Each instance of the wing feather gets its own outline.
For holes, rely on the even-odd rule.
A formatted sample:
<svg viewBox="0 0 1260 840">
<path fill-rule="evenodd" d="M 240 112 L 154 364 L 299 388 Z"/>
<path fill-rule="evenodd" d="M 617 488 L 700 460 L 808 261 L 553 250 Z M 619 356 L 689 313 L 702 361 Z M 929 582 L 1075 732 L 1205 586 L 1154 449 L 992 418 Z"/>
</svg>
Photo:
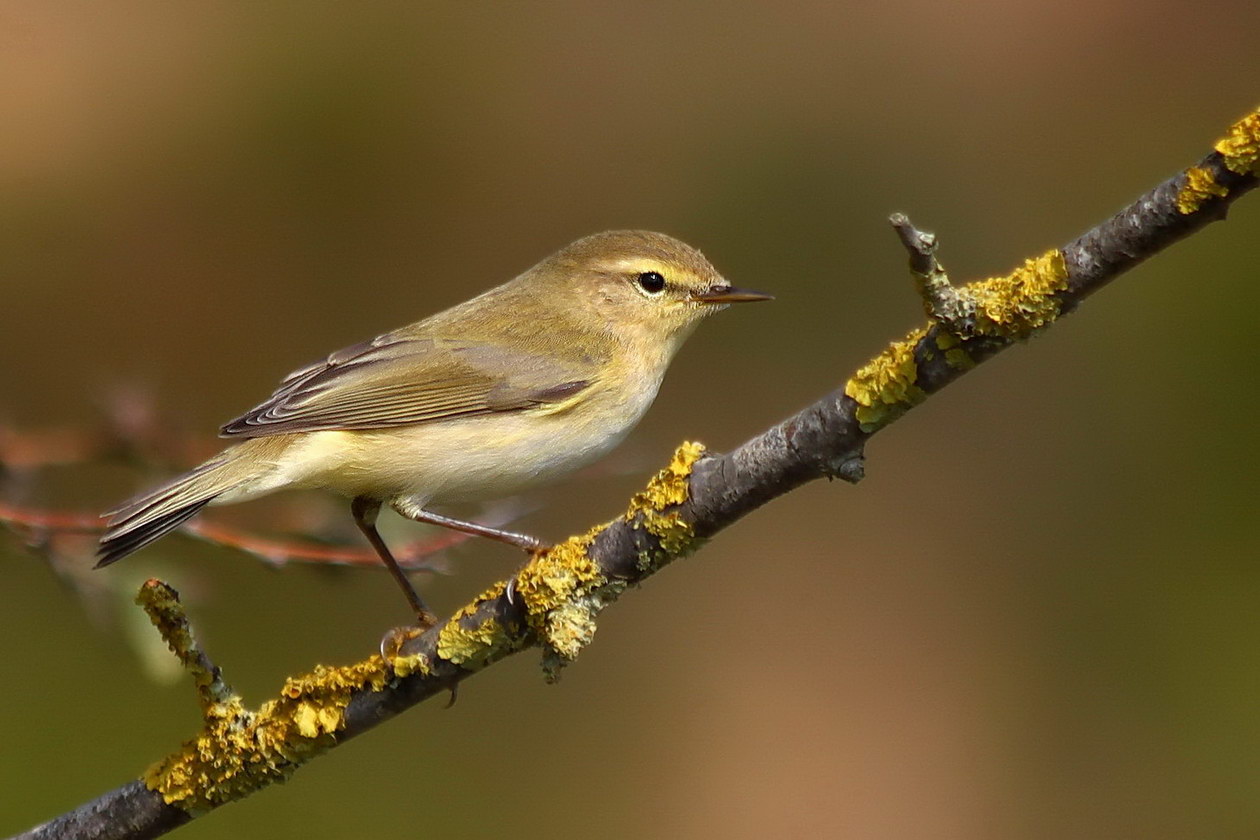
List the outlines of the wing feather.
<svg viewBox="0 0 1260 840">
<path fill-rule="evenodd" d="M 319 430 L 365 430 L 433 422 L 458 417 L 521 410 L 534 406 L 571 400 L 589 387 L 593 380 L 591 366 L 556 360 L 497 345 L 431 338 L 409 338 L 388 334 L 331 354 L 325 361 L 302 368 L 288 375 L 267 401 L 221 427 L 221 436 L 246 438 Z"/>
</svg>

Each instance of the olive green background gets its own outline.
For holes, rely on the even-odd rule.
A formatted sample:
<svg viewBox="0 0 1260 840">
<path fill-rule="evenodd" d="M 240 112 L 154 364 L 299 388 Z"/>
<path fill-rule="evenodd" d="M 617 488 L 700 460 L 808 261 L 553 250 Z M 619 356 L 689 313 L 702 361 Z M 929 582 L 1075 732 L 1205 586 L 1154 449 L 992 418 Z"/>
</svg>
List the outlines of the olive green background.
<svg viewBox="0 0 1260 840">
<path fill-rule="evenodd" d="M 706 324 L 680 355 L 652 412 L 604 470 L 545 492 L 520 527 L 554 539 L 610 516 L 684 438 L 725 450 L 842 383 L 856 366 L 923 318 L 886 215 L 899 210 L 942 238 L 942 260 L 957 280 L 995 274 L 1072 237 L 1205 153 L 1229 123 L 1260 103 L 1255 2 L 894 2 L 872 3 L 0 3 L 0 420 L 29 429 L 96 425 L 110 393 L 147 388 L 174 429 L 212 442 L 216 426 L 262 399 L 283 373 L 337 348 L 426 315 L 512 276 L 576 236 L 616 226 L 660 229 L 700 246 L 733 283 L 776 292 L 776 303 L 732 310 Z M 862 485 L 816 483 L 759 510 L 607 611 L 594 644 L 556 687 L 544 685 L 532 652 L 470 680 L 451 711 L 430 703 L 312 763 L 286 784 L 195 821 L 181 837 L 732 837 L 995 838 L 1253 836 L 1260 828 L 1260 558 L 1256 369 L 1260 198 L 1247 197 L 1219 224 L 1120 279 L 1046 334 L 984 366 L 874 439 Z M 274 692 L 286 673 L 361 657 L 407 611 L 386 574 L 290 568 L 275 572 L 246 556 L 176 536 L 107 571 L 70 577 L 106 590 L 84 598 L 8 534 L 0 533 L 0 834 L 21 830 L 130 779 L 196 729 L 196 707 L 186 681 L 154 682 L 148 634 L 126 600 L 145 576 L 158 573 L 182 591 L 211 653 L 252 703 Z M 139 470 L 60 468 L 33 485 L 0 487 L 7 500 L 99 511 L 153 479 Z M 434 604 L 449 612 L 519 561 L 499 545 L 466 545 L 451 557 L 456 574 L 422 581 Z"/>
</svg>

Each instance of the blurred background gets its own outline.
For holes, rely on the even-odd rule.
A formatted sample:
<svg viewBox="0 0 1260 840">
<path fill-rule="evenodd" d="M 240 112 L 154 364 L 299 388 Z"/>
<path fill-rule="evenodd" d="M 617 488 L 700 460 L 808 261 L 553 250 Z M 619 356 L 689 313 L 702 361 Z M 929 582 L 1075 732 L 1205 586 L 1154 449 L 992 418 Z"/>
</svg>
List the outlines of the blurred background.
<svg viewBox="0 0 1260 840">
<path fill-rule="evenodd" d="M 602 468 L 533 498 L 519 528 L 555 539 L 613 515 L 683 438 L 725 450 L 841 384 L 858 365 L 923 318 L 886 216 L 897 210 L 942 238 L 942 261 L 958 281 L 995 274 L 1070 239 L 1204 154 L 1228 124 L 1258 104 L 1255 0 L 1038 2 L 344 3 L 99 4 L 8 0 L 0 19 L 0 423 L 26 431 L 99 427 L 127 393 L 172 435 L 214 451 L 216 427 L 262 399 L 286 371 L 504 281 L 575 237 L 614 226 L 660 229 L 698 245 L 733 282 L 778 293 L 776 303 L 724 313 L 689 342 L 642 426 Z M 874 439 L 861 486 L 816 483 L 761 509 L 606 612 L 595 642 L 556 687 L 543 684 L 535 652 L 516 657 L 467 682 L 454 709 L 427 704 L 302 769 L 291 782 L 195 821 L 180 837 L 740 837 L 995 838 L 1253 836 L 1260 828 L 1260 653 L 1256 327 L 1260 198 L 1247 197 L 1219 224 L 1120 279 L 1047 334 L 987 364 Z M 130 596 L 156 573 L 181 590 L 210 653 L 252 704 L 274 694 L 285 674 L 361 658 L 407 610 L 385 573 L 291 566 L 278 572 L 241 553 L 176 536 L 102 573 L 82 554 L 60 572 L 1 532 L 0 834 L 24 829 L 133 778 L 197 729 L 192 686 L 170 671 Z M 0 501 L 98 512 L 173 469 L 91 464 L 6 476 Z M 520 561 L 498 545 L 464 545 L 449 555 L 452 574 L 420 580 L 432 603 L 448 613 Z M 262 523 L 286 509 L 341 511 L 340 501 L 279 499 L 215 514 Z M 394 522 L 391 540 L 416 536 L 418 527 Z"/>
</svg>

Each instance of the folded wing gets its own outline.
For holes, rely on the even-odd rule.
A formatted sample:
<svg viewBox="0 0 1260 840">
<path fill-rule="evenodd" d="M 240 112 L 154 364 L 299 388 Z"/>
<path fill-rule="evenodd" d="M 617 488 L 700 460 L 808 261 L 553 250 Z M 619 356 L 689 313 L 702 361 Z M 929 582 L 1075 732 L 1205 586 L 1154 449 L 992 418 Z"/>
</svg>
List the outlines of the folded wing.
<svg viewBox="0 0 1260 840">
<path fill-rule="evenodd" d="M 222 427 L 221 436 L 245 438 L 319 430 L 363 430 L 403 426 L 469 416 L 521 410 L 571 400 L 593 384 L 592 366 L 546 358 L 496 345 L 439 338 L 409 338 L 386 335 L 332 354 L 324 361 L 291 373 L 267 401 Z"/>
</svg>

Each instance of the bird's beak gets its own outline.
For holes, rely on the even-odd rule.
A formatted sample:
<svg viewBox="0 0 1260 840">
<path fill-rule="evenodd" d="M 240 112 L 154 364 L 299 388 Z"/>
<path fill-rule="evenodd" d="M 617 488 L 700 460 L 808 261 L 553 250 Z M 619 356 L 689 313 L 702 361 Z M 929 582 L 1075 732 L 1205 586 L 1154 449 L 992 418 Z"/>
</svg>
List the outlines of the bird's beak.
<svg viewBox="0 0 1260 840">
<path fill-rule="evenodd" d="M 773 300 L 774 296 L 764 293 L 735 287 L 728 285 L 716 285 L 703 292 L 692 294 L 691 299 L 697 302 L 713 304 L 727 304 L 731 303 Z"/>
</svg>

